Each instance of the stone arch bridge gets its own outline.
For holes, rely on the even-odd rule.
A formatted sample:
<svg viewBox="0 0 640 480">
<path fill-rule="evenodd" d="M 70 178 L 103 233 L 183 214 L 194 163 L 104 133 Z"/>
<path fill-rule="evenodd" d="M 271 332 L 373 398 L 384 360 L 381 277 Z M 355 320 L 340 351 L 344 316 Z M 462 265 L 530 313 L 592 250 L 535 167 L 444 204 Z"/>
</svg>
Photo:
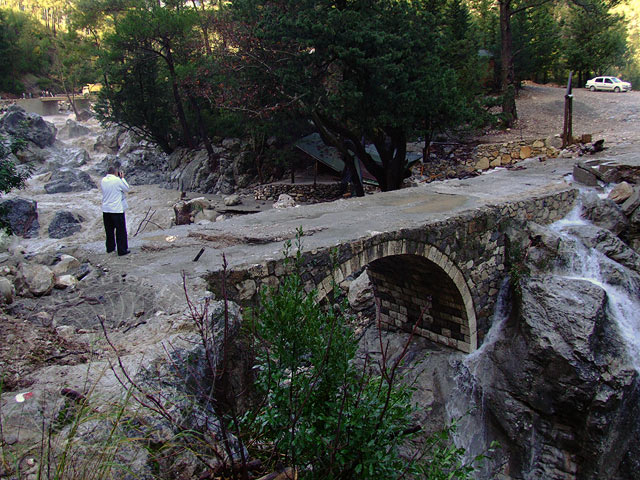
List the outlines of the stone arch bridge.
<svg viewBox="0 0 640 480">
<path fill-rule="evenodd" d="M 373 285 L 378 314 L 383 322 L 393 328 L 412 330 L 417 321 L 416 333 L 444 345 L 466 352 L 472 352 L 480 345 L 489 325 L 501 282 L 505 278 L 507 268 L 506 231 L 510 228 L 522 228 L 526 221 L 547 224 L 564 217 L 573 206 L 578 191 L 565 189 L 526 199 L 459 212 L 444 220 L 427 223 L 421 226 L 371 234 L 363 238 L 305 252 L 302 257 L 302 275 L 307 291 L 317 290 L 319 299 L 325 298 L 332 290 L 332 284 L 354 278 L 366 269 Z M 243 303 L 257 302 L 259 290 L 264 286 L 274 286 L 292 267 L 280 258 L 227 271 L 227 291 L 230 299 Z M 208 275 L 213 290 L 219 292 L 220 271 Z"/>
</svg>

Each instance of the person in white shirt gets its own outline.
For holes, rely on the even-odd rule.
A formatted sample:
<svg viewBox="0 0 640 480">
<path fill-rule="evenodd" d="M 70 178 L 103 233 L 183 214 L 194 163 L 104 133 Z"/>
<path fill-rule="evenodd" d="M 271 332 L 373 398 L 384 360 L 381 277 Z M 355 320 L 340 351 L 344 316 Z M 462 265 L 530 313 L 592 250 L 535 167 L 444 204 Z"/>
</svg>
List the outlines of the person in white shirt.
<svg viewBox="0 0 640 480">
<path fill-rule="evenodd" d="M 130 187 L 124 178 L 120 168 L 120 162 L 115 162 L 107 169 L 107 175 L 101 180 L 103 221 L 106 235 L 106 249 L 107 253 L 117 250 L 119 256 L 125 255 L 129 253 L 126 228 L 125 211 L 127 207 L 127 203 L 125 197 L 125 193 L 129 191 Z"/>
</svg>

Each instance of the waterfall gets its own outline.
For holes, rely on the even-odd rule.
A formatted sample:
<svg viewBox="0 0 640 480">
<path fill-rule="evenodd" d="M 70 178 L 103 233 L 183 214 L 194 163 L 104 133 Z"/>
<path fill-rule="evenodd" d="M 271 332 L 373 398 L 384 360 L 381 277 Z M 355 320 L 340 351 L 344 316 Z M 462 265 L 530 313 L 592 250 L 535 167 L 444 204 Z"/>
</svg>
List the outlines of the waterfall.
<svg viewBox="0 0 640 480">
<path fill-rule="evenodd" d="M 588 245 L 600 243 L 599 230 L 590 222 L 581 217 L 581 205 L 578 205 L 567 217 L 548 226 L 549 234 L 559 239 L 557 265 L 549 273 L 569 279 L 587 280 L 606 291 L 606 307 L 608 316 L 617 328 L 632 361 L 631 365 L 640 372 L 640 276 L 608 257 L 600 251 Z M 457 423 L 457 431 L 453 439 L 457 446 L 465 449 L 468 461 L 481 454 L 486 453 L 492 441 L 499 435 L 492 424 L 495 420 L 488 413 L 484 390 L 495 383 L 494 376 L 500 367 L 493 364 L 493 352 L 510 346 L 509 340 L 505 337 L 507 321 L 511 314 L 509 280 L 505 279 L 502 284 L 489 330 L 480 348 L 460 361 L 451 364 L 455 372 L 446 407 L 448 421 Z M 507 458 L 507 447 L 473 472 L 476 479 L 496 478 L 496 473 Z M 540 454 L 535 451 L 537 430 L 533 427 L 528 442 L 531 455 Z"/>
<path fill-rule="evenodd" d="M 581 218 L 578 205 L 566 218 L 552 224 L 549 228 L 554 232 L 561 236 L 563 242 L 570 246 L 567 250 L 574 253 L 568 256 L 566 265 L 556 269 L 555 274 L 568 278 L 586 280 L 600 287 L 606 292 L 608 303 L 607 307 L 610 315 L 616 323 L 625 341 L 625 345 L 636 369 L 640 372 L 640 303 L 637 293 L 640 289 L 635 279 L 629 275 L 624 275 L 619 285 L 612 285 L 603 271 L 607 266 L 616 268 L 618 264 L 596 249 L 586 246 L 577 233 L 582 228 L 591 226 L 591 223 Z"/>
</svg>

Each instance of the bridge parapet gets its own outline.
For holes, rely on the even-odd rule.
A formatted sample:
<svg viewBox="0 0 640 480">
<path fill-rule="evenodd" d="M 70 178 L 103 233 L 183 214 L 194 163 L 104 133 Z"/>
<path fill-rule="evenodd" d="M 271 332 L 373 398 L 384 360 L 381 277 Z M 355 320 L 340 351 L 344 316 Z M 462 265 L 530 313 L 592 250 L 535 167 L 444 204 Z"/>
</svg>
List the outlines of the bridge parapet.
<svg viewBox="0 0 640 480">
<path fill-rule="evenodd" d="M 507 272 L 506 231 L 508 227 L 522 228 L 527 221 L 545 224 L 561 219 L 572 209 L 578 192 L 568 187 L 564 190 L 462 212 L 443 221 L 431 221 L 420 227 L 381 233 L 354 241 L 304 253 L 302 260 L 302 277 L 307 291 L 317 290 L 319 300 L 329 296 L 334 283 L 354 278 L 366 269 L 374 285 L 379 314 L 384 322 L 394 328 L 411 329 L 417 321 L 417 333 L 445 345 L 467 352 L 476 350 L 488 330 L 500 285 Z M 230 299 L 243 303 L 255 303 L 262 287 L 279 285 L 281 278 L 292 271 L 293 266 L 277 259 L 228 272 L 227 285 Z M 213 292 L 220 292 L 221 273 L 213 271 L 208 278 Z"/>
</svg>

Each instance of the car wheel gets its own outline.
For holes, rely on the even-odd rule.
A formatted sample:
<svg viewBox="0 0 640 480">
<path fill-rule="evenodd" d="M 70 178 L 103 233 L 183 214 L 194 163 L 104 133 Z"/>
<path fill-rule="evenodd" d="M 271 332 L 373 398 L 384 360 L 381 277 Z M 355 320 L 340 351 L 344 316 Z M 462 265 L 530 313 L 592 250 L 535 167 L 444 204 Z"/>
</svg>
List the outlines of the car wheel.
<svg viewBox="0 0 640 480">
<path fill-rule="evenodd" d="M 595 92 L 596 89 L 595 86 L 592 86 L 589 88 L 591 92 Z"/>
<path fill-rule="evenodd" d="M 615 87 L 614 90 L 614 92 L 618 93 L 620 92 L 620 88 L 619 87 Z"/>
</svg>

